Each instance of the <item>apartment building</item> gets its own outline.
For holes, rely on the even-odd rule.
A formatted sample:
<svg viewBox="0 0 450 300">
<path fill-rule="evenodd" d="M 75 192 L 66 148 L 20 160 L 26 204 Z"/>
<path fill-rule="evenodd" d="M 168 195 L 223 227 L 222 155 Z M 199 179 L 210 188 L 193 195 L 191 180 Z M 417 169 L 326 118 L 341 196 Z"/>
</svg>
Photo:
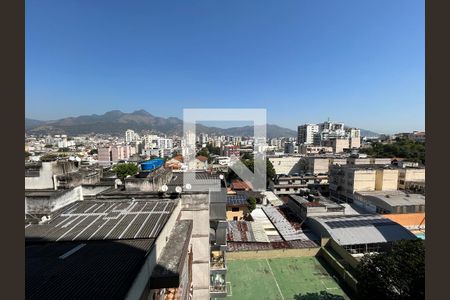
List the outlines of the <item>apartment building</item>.
<svg viewBox="0 0 450 300">
<path fill-rule="evenodd" d="M 330 165 L 329 184 L 330 196 L 333 200 L 347 202 L 353 202 L 355 192 L 376 191 L 390 191 L 397 190 L 399 169 L 387 168 L 375 165 Z"/>
<path fill-rule="evenodd" d="M 314 140 L 314 134 L 319 132 L 319 126 L 315 124 L 304 124 L 306 125 L 302 125 L 298 126 L 298 137 L 297 141 L 299 145 L 302 144 L 313 144 Z"/>
</svg>

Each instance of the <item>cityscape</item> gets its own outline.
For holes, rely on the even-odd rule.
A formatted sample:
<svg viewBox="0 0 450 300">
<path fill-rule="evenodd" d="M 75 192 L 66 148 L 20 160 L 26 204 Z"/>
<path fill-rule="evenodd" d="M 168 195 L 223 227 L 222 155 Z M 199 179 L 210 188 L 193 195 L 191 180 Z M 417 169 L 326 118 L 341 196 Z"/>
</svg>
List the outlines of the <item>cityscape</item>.
<svg viewBox="0 0 450 300">
<path fill-rule="evenodd" d="M 24 195 L 25 299 L 268 300 L 370 300 L 425 299 L 426 143 L 424 96 L 424 1 L 271 1 L 170 1 L 92 1 L 26 1 L 26 92 L 24 146 Z"/>
<path fill-rule="evenodd" d="M 25 236 L 30 248 L 29 295 L 39 295 L 44 298 L 62 295 L 73 289 L 81 299 L 95 295 L 101 298 L 120 298 L 144 295 L 150 299 L 207 299 L 212 298 L 261 299 L 259 287 L 242 286 L 242 275 L 267 286 L 263 289 L 275 299 L 293 297 L 292 291 L 308 293 L 324 293 L 333 299 L 351 299 L 358 294 L 357 265 L 365 255 L 384 251 L 399 240 L 425 240 L 425 175 L 424 154 L 425 132 L 418 131 L 389 135 L 361 136 L 360 129 L 346 127 L 344 123 L 327 120 L 321 123 L 298 125 L 297 137 L 268 138 L 263 149 L 267 160 L 267 188 L 263 191 L 254 191 L 251 182 L 239 179 L 231 168 L 236 160 L 250 162 L 255 152 L 253 138 L 248 136 L 213 135 L 199 132 L 195 137 L 197 155 L 193 161 L 185 162 L 186 142 L 183 136 L 156 134 L 128 129 L 121 134 L 43 135 L 25 134 Z M 42 273 L 57 277 L 62 264 L 72 277 L 59 279 L 58 283 L 41 279 Z M 398 144 L 400 151 L 394 154 L 372 155 L 373 149 L 382 146 L 391 147 Z M 91 260 L 99 260 L 98 269 L 92 270 L 94 277 L 85 277 Z M 54 263 L 48 263 L 47 251 L 54 253 Z M 413 153 L 405 154 L 406 145 L 416 147 Z M 199 184 L 200 192 L 191 190 L 191 183 Z M 286 281 L 282 289 L 270 283 Z M 194 176 L 198 181 L 186 181 L 184 176 Z M 220 181 L 220 189 L 214 190 L 214 180 Z M 98 289 L 103 284 L 108 284 L 108 290 Z M 130 262 L 126 270 L 120 261 Z M 267 268 L 273 271 L 261 278 Z M 123 269 L 120 276 L 110 276 Z"/>
</svg>

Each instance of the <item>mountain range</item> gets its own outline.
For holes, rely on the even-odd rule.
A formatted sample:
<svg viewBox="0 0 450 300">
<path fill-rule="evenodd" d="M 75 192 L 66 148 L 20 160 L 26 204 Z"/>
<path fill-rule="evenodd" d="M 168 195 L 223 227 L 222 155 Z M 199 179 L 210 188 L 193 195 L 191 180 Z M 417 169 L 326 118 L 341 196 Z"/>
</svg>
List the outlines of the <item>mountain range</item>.
<svg viewBox="0 0 450 300">
<path fill-rule="evenodd" d="M 113 110 L 101 115 L 94 114 L 75 117 L 70 117 L 52 121 L 43 121 L 25 118 L 25 129 L 28 134 L 61 134 L 74 135 L 94 133 L 118 135 L 123 135 L 128 128 L 138 132 L 146 130 L 159 134 L 176 135 L 182 136 L 183 130 L 183 121 L 175 117 L 164 118 L 155 116 L 144 110 L 138 110 L 131 113 L 125 113 L 118 110 Z M 197 132 L 209 134 L 237 136 L 253 136 L 253 126 L 248 126 L 224 128 L 205 126 L 201 124 L 197 124 Z M 297 137 L 297 131 L 272 124 L 267 124 L 267 134 L 268 138 L 284 137 Z M 361 129 L 361 136 L 378 136 L 379 134 L 369 131 Z"/>
</svg>

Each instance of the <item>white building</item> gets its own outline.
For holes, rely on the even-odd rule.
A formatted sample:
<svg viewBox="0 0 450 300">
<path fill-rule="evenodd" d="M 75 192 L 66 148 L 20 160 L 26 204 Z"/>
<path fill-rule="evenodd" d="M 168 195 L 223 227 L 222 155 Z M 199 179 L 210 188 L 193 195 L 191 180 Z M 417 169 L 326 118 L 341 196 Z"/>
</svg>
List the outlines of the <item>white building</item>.
<svg viewBox="0 0 450 300">
<path fill-rule="evenodd" d="M 298 143 L 301 144 L 312 144 L 314 140 L 314 134 L 318 132 L 319 132 L 319 126 L 315 124 L 304 124 L 306 125 L 302 125 L 298 126 Z"/>
</svg>

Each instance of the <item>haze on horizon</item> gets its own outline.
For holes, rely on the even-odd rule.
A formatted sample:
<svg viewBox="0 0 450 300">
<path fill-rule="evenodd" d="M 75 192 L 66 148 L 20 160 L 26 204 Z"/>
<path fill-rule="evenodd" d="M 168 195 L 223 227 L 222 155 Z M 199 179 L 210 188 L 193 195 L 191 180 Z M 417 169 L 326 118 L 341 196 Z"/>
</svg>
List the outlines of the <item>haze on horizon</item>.
<svg viewBox="0 0 450 300">
<path fill-rule="evenodd" d="M 424 65 L 424 1 L 384 0 L 370 2 L 353 0 L 333 1 L 229 1 L 225 3 L 209 1 L 138 1 L 132 5 L 117 1 L 100 1 L 90 2 L 45 0 L 41 1 L 26 1 L 26 118 L 51 120 L 82 115 L 99 114 L 116 109 L 127 112 L 143 109 L 156 116 L 182 118 L 182 108 L 267 108 L 269 123 L 293 129 L 300 124 L 321 122 L 328 119 L 381 133 L 390 133 L 423 130 L 425 126 Z"/>
</svg>

